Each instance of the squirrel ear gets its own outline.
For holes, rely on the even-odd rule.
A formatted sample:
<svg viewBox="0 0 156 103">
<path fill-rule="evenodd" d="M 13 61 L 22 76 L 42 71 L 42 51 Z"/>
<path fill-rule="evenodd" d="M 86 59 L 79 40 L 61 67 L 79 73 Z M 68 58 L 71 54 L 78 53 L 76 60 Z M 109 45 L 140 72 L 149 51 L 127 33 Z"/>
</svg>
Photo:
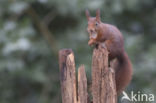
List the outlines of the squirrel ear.
<svg viewBox="0 0 156 103">
<path fill-rule="evenodd" d="M 87 20 L 89 20 L 90 16 L 90 14 L 87 8 L 85 13 L 86 13 Z"/>
<path fill-rule="evenodd" d="M 100 22 L 101 21 L 100 18 L 100 11 L 99 8 L 96 12 L 96 20 Z"/>
</svg>

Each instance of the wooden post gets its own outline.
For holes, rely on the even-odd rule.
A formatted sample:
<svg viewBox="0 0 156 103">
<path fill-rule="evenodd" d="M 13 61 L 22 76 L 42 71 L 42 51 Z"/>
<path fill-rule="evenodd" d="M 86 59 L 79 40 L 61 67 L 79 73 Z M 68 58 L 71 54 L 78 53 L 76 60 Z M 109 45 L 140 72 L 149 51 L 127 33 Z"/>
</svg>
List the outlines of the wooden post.
<svg viewBox="0 0 156 103">
<path fill-rule="evenodd" d="M 88 99 L 87 86 L 87 80 L 84 66 L 80 66 L 78 70 L 78 84 L 76 84 L 76 79 L 75 66 L 74 55 L 71 49 L 64 49 L 59 51 L 59 58 L 60 76 L 61 85 L 62 99 L 62 103 L 89 103 Z M 115 77 L 114 70 L 110 68 L 108 68 L 108 52 L 106 48 L 101 44 L 99 44 L 98 48 L 95 48 L 93 52 L 92 63 L 92 90 L 93 102 L 91 103 L 116 103 L 116 94 Z"/>
<path fill-rule="evenodd" d="M 75 66 L 74 55 L 71 49 L 63 49 L 65 50 L 61 50 L 59 53 L 59 59 L 60 75 L 61 85 L 62 99 L 62 103 L 77 103 L 77 98 L 76 85 L 76 81 Z"/>
<path fill-rule="evenodd" d="M 84 66 L 83 65 L 79 67 L 78 72 L 78 103 L 87 103 L 88 96 L 87 89 L 87 80 Z"/>
<path fill-rule="evenodd" d="M 59 55 L 59 59 L 60 75 L 61 85 L 62 99 L 62 103 L 87 103 L 87 96 L 88 98 L 87 89 L 87 82 L 85 70 L 84 66 L 80 66 L 79 70 L 78 71 L 78 89 L 76 87 L 76 79 L 75 66 L 74 55 L 71 49 L 62 49 L 64 50 L 60 50 Z M 78 92 L 76 91 L 78 90 Z"/>
<path fill-rule="evenodd" d="M 95 48 L 93 52 L 92 63 L 92 89 L 93 103 L 116 103 L 116 90 L 115 79 L 114 81 L 115 77 L 114 70 L 110 68 L 108 68 L 108 52 L 106 48 L 102 44 L 100 45 L 96 48 Z"/>
</svg>

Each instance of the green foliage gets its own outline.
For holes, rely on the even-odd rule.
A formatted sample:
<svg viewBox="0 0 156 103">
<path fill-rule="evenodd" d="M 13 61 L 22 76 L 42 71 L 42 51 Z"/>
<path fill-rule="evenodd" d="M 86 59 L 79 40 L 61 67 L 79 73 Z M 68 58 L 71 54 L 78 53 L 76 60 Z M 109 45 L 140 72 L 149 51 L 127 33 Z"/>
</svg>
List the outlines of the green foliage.
<svg viewBox="0 0 156 103">
<path fill-rule="evenodd" d="M 60 103 L 61 101 L 60 89 L 59 80 L 59 74 L 57 54 L 58 50 L 64 48 L 72 48 L 75 54 L 76 64 L 76 68 L 81 64 L 85 64 L 86 70 L 89 78 L 90 78 L 91 60 L 92 53 L 92 49 L 87 44 L 88 39 L 88 35 L 86 32 L 87 21 L 85 15 L 85 10 L 87 7 L 94 17 L 96 9 L 100 8 L 101 10 L 102 22 L 109 23 L 115 25 L 120 29 L 123 34 L 125 38 L 125 47 L 133 63 L 134 70 L 134 74 L 132 82 L 128 89 L 129 90 L 141 91 L 147 93 L 156 93 L 155 81 L 156 75 L 156 53 L 156 43 L 155 41 L 156 37 L 156 33 L 155 26 L 156 28 L 155 0 L 83 0 L 1 0 L 0 3 L 0 69 L 0 102 L 3 103 Z"/>
</svg>

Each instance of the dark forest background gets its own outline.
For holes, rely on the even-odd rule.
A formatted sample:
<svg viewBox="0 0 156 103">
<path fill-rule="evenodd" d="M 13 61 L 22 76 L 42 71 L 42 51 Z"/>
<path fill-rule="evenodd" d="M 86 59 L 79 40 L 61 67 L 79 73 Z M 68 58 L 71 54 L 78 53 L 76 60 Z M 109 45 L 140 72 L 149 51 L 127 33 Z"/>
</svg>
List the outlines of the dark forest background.
<svg viewBox="0 0 156 103">
<path fill-rule="evenodd" d="M 85 10 L 87 7 L 93 17 L 95 15 L 95 11 L 99 8 L 101 11 L 101 17 L 103 22 L 115 25 L 120 29 L 124 36 L 125 40 L 125 47 L 132 62 L 134 70 L 132 82 L 126 90 L 128 94 L 132 91 L 150 94 L 156 94 L 156 0 L 0 0 L 0 103 L 61 103 L 61 98 L 59 77 L 58 58 L 58 50 L 65 48 L 72 48 L 75 54 L 76 66 L 77 67 L 81 64 L 85 64 L 88 79 L 90 79 L 92 48 L 87 45 L 87 41 L 89 40 L 87 32 L 86 33 L 87 21 L 85 15 Z"/>
</svg>

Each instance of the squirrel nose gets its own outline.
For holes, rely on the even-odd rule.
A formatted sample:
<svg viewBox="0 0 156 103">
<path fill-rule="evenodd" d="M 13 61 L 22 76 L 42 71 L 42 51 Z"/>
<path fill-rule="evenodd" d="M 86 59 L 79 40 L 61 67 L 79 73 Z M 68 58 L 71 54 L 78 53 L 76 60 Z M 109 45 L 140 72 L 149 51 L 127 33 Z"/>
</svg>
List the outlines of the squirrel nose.
<svg viewBox="0 0 156 103">
<path fill-rule="evenodd" d="M 92 34 L 95 30 L 94 29 L 90 29 L 90 31 Z"/>
</svg>

